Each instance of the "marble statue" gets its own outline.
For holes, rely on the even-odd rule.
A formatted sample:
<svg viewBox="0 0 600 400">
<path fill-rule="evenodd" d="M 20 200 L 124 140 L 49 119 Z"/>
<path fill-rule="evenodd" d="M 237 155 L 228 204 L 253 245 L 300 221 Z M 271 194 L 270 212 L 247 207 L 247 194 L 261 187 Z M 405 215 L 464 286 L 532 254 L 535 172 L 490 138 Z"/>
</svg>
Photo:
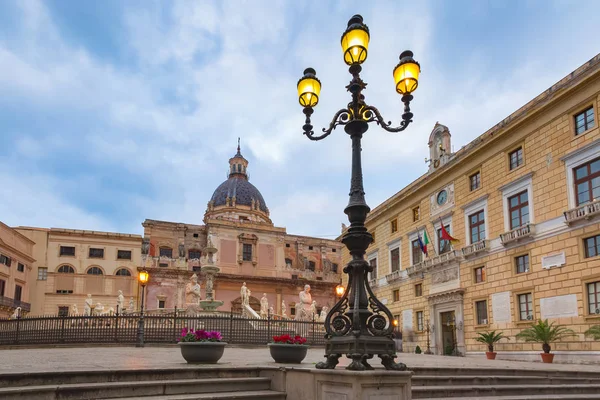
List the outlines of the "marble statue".
<svg viewBox="0 0 600 400">
<path fill-rule="evenodd" d="M 213 279 L 212 275 L 208 275 L 206 280 L 206 284 L 205 288 L 207 296 L 208 298 L 209 294 L 212 298 L 213 284 Z"/>
<path fill-rule="evenodd" d="M 78 308 L 77 304 L 73 304 L 72 309 L 71 315 L 76 316 L 80 315 L 79 314 Z"/>
<path fill-rule="evenodd" d="M 287 310 L 286 303 L 285 305 L 285 300 L 282 300 L 281 307 L 282 316 L 283 318 L 287 318 L 287 313 L 286 315 Z"/>
<path fill-rule="evenodd" d="M 94 309 L 94 314 L 97 315 L 101 315 L 103 313 L 104 309 L 104 305 L 101 303 L 97 303 Z"/>
<path fill-rule="evenodd" d="M 21 307 L 17 307 L 14 311 L 10 318 L 11 319 L 17 319 L 21 317 Z"/>
<path fill-rule="evenodd" d="M 268 317 L 269 307 L 268 300 L 266 294 L 267 293 L 263 293 L 263 296 L 260 301 L 261 306 L 260 310 L 260 314 L 261 318 L 266 318 Z"/>
<path fill-rule="evenodd" d="M 142 239 L 142 245 L 141 252 L 142 250 L 142 255 L 148 255 L 150 247 L 150 239 L 146 237 Z"/>
<path fill-rule="evenodd" d="M 317 305 L 316 301 L 313 301 L 311 304 L 311 312 L 312 316 L 314 316 L 318 317 Z"/>
<path fill-rule="evenodd" d="M 195 273 L 190 277 L 190 282 L 186 284 L 185 293 L 186 304 L 198 305 L 201 298 L 201 292 L 200 285 L 198 282 L 198 277 Z"/>
<path fill-rule="evenodd" d="M 179 257 L 181 258 L 185 258 L 185 246 L 183 242 L 181 242 L 178 247 Z"/>
<path fill-rule="evenodd" d="M 269 307 L 269 315 L 271 315 L 271 316 L 275 315 L 275 313 L 273 307 L 271 307 L 273 306 Z"/>
<path fill-rule="evenodd" d="M 133 313 L 135 310 L 135 306 L 134 302 L 133 297 L 130 297 L 129 303 L 127 311 L 130 313 Z"/>
<path fill-rule="evenodd" d="M 300 303 L 297 305 L 296 320 L 312 320 L 312 310 L 311 312 L 312 304 L 312 297 L 310 293 L 310 285 L 304 285 L 304 290 L 299 293 Z"/>
<path fill-rule="evenodd" d="M 124 304 L 124 298 L 122 290 L 118 290 L 117 305 L 117 309 L 119 313 L 121 313 L 125 310 L 123 310 Z"/>
<path fill-rule="evenodd" d="M 243 284 L 240 290 L 240 294 L 242 306 L 247 305 L 249 305 L 249 298 L 250 294 L 245 282 L 243 282 Z"/>
<path fill-rule="evenodd" d="M 91 316 L 91 310 L 93 303 L 92 295 L 90 294 L 88 294 L 86 300 L 85 298 L 84 311 L 84 316 Z"/>
<path fill-rule="evenodd" d="M 320 322 L 325 322 L 325 320 L 329 310 L 327 306 L 324 306 L 321 311 L 321 313 L 319 317 Z"/>
</svg>

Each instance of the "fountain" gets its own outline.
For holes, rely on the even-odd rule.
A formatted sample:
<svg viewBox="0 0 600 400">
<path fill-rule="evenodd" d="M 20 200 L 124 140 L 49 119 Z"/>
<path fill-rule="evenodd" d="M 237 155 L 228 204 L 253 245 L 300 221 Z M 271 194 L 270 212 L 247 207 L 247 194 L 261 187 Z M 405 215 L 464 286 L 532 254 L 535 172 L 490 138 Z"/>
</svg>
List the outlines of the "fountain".
<svg viewBox="0 0 600 400">
<path fill-rule="evenodd" d="M 216 266 L 213 257 L 217 250 L 213 245 L 211 236 L 209 233 L 207 244 L 205 251 L 207 255 L 207 264 L 201 267 L 201 271 L 205 276 L 206 284 L 205 288 L 206 296 L 206 300 L 200 300 L 199 304 L 203 311 L 208 312 L 214 312 L 219 307 L 223 305 L 224 301 L 218 301 L 214 299 L 213 286 L 216 276 L 220 272 L 220 268 Z"/>
</svg>

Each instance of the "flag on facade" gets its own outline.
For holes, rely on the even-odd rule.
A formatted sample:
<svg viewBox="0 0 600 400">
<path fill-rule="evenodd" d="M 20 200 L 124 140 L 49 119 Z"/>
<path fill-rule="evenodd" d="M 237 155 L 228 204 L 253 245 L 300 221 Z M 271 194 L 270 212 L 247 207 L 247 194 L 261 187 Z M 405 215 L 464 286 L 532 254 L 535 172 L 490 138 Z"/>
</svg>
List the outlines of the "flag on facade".
<svg viewBox="0 0 600 400">
<path fill-rule="evenodd" d="M 429 243 L 429 242 L 426 231 L 424 231 L 423 241 L 421 238 L 420 234 L 418 234 L 418 242 L 422 252 L 427 256 L 428 256 L 428 253 L 427 246 Z"/>
<path fill-rule="evenodd" d="M 457 242 L 458 242 L 458 239 L 456 239 L 449 234 L 445 228 L 443 223 L 440 219 L 441 227 L 441 238 L 442 240 L 446 240 L 452 243 Z"/>
</svg>

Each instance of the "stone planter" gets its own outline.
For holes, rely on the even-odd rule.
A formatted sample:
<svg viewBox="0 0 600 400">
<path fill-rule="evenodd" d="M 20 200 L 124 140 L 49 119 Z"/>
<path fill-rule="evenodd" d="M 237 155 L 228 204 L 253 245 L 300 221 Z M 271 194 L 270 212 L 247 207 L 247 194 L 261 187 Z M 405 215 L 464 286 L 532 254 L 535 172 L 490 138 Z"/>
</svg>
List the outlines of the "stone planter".
<svg viewBox="0 0 600 400">
<path fill-rule="evenodd" d="M 550 353 L 540 353 L 542 360 L 543 363 L 553 363 L 554 354 Z"/>
<path fill-rule="evenodd" d="M 486 358 L 489 360 L 495 360 L 497 353 L 495 352 L 486 352 Z"/>
<path fill-rule="evenodd" d="M 181 353 L 184 359 L 189 363 L 200 363 L 213 364 L 217 363 L 224 353 L 224 349 L 227 344 L 226 342 L 179 342 Z"/>
<path fill-rule="evenodd" d="M 309 345 L 289 344 L 273 343 L 269 343 L 268 346 L 272 357 L 276 363 L 301 363 L 306 356 Z"/>
</svg>

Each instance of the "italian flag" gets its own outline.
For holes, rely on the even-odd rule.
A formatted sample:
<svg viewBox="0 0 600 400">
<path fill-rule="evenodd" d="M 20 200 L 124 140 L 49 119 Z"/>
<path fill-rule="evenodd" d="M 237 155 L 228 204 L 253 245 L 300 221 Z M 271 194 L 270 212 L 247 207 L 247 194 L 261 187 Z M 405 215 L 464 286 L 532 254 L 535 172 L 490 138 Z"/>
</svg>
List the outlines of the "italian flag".
<svg viewBox="0 0 600 400">
<path fill-rule="evenodd" d="M 418 237 L 419 245 L 423 253 L 427 256 L 428 256 L 427 245 L 430 243 L 427 236 L 427 232 L 425 231 L 424 230 L 423 238 L 422 240 L 420 235 L 418 235 Z"/>
</svg>

